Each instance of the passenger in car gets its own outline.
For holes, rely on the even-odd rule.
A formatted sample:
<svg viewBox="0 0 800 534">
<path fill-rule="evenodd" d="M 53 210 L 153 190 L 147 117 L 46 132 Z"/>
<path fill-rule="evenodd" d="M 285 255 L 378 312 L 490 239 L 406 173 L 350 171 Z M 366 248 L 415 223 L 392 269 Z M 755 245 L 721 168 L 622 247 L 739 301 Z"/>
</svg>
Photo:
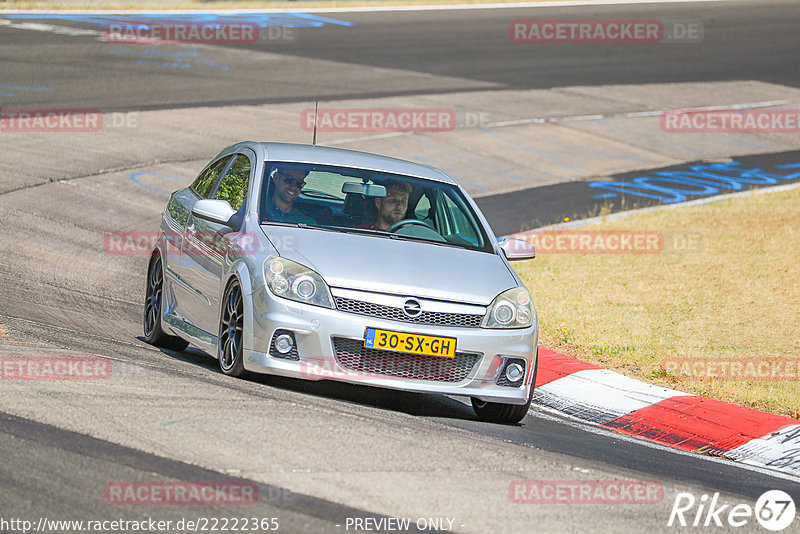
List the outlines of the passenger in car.
<svg viewBox="0 0 800 534">
<path fill-rule="evenodd" d="M 360 226 L 358 228 L 385 231 L 390 227 L 404 218 L 408 208 L 408 200 L 412 188 L 409 183 L 396 180 L 388 180 L 383 183 L 387 193 L 386 197 L 375 198 L 374 201 L 378 211 L 376 219 L 372 224 Z"/>
<path fill-rule="evenodd" d="M 275 190 L 266 203 L 266 211 L 271 221 L 293 223 L 317 224 L 313 218 L 300 211 L 295 205 L 302 189 L 305 185 L 305 179 L 310 171 L 300 168 L 285 166 L 278 166 L 272 175 Z"/>
</svg>

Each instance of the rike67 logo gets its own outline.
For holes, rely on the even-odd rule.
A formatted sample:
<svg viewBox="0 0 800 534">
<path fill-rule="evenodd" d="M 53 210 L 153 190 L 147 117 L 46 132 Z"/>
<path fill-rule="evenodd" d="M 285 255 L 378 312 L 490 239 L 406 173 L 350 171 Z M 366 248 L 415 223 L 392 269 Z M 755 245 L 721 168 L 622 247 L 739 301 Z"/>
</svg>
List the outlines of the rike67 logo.
<svg viewBox="0 0 800 534">
<path fill-rule="evenodd" d="M 762 494 L 757 501 L 754 508 L 747 504 L 720 504 L 719 499 L 719 493 L 714 493 L 710 500 L 708 495 L 704 494 L 698 499 L 690 493 L 681 492 L 677 494 L 668 522 L 666 526 L 693 527 L 740 527 L 750 524 L 753 518 L 764 528 L 771 531 L 780 531 L 785 529 L 793 523 L 796 513 L 795 503 L 791 496 L 780 490 L 771 490 Z"/>
</svg>

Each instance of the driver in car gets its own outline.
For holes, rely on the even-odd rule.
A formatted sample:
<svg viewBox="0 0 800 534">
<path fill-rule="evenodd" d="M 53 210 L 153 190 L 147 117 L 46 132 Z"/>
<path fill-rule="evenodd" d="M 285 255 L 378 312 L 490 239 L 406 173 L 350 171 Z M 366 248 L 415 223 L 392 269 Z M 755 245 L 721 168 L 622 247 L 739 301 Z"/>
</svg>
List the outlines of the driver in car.
<svg viewBox="0 0 800 534">
<path fill-rule="evenodd" d="M 408 207 L 408 200 L 412 188 L 410 183 L 394 180 L 387 180 L 384 184 L 387 193 L 385 197 L 374 198 L 375 204 L 378 210 L 377 218 L 372 224 L 359 227 L 365 229 L 386 231 L 390 227 L 404 218 Z"/>
<path fill-rule="evenodd" d="M 305 185 L 305 179 L 309 173 L 308 170 L 286 166 L 279 166 L 271 176 L 275 185 L 274 192 L 267 202 L 266 211 L 271 221 L 293 223 L 317 224 L 315 220 L 303 213 L 296 207 L 295 202 L 299 196 L 302 189 Z"/>
</svg>

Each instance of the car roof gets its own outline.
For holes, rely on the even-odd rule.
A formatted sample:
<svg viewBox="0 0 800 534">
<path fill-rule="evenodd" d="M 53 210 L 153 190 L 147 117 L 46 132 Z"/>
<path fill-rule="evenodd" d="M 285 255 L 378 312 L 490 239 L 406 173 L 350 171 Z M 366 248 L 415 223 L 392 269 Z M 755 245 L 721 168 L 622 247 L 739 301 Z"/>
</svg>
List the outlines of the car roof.
<svg viewBox="0 0 800 534">
<path fill-rule="evenodd" d="M 453 184 L 457 183 L 454 179 L 444 172 L 434 167 L 396 158 L 359 151 L 341 148 L 316 145 L 270 142 L 254 143 L 244 143 L 255 151 L 263 151 L 265 161 L 280 161 L 332 165 L 365 169 L 375 171 L 406 175 Z"/>
</svg>

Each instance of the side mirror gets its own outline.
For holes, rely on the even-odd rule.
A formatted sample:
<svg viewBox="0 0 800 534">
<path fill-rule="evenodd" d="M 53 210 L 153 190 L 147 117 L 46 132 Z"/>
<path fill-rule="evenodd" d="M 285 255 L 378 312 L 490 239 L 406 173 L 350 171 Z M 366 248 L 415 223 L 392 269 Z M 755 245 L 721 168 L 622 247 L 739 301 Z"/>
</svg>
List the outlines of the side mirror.
<svg viewBox="0 0 800 534">
<path fill-rule="evenodd" d="M 535 254 L 534 245 L 528 241 L 521 239 L 508 236 L 499 241 L 499 246 L 509 261 L 514 261 L 527 260 L 535 258 Z"/>
<path fill-rule="evenodd" d="M 230 220 L 236 213 L 230 205 L 228 201 L 224 200 L 203 199 L 196 202 L 192 208 L 192 214 L 197 217 L 208 221 L 229 226 Z"/>
</svg>

